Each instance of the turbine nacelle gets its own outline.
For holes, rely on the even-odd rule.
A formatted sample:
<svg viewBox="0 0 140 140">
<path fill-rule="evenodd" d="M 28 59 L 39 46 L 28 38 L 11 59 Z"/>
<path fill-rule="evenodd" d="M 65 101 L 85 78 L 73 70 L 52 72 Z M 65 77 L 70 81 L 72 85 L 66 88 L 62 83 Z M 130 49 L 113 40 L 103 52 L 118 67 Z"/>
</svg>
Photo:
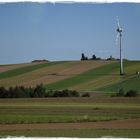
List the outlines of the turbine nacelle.
<svg viewBox="0 0 140 140">
<path fill-rule="evenodd" d="M 123 30 L 122 28 L 118 27 L 117 30 L 117 32 L 121 33 Z"/>
</svg>

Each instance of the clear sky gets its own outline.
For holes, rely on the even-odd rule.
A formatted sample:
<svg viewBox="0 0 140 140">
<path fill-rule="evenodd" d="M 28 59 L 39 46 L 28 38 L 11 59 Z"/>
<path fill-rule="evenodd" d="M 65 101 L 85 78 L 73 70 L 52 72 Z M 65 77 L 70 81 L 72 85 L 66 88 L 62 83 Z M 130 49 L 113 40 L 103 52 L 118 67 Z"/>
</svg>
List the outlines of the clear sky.
<svg viewBox="0 0 140 140">
<path fill-rule="evenodd" d="M 119 57 L 119 44 L 116 43 L 117 30 L 116 32 L 117 24 L 116 17 L 119 16 L 121 26 L 123 27 L 122 48 L 123 46 L 123 56 L 128 59 L 136 60 L 140 60 L 140 4 L 125 3 L 111 4 L 102 4 L 88 3 L 84 4 L 80 3 L 68 4 L 56 3 L 58 4 L 44 3 L 7 3 L 5 4 L 0 4 L 0 64 L 20 63 L 25 62 L 29 62 L 35 59 L 47 59 L 51 61 L 68 60 L 79 60 L 82 52 L 90 58 L 94 54 L 99 57 L 106 58 L 111 55 L 115 57 Z"/>
</svg>

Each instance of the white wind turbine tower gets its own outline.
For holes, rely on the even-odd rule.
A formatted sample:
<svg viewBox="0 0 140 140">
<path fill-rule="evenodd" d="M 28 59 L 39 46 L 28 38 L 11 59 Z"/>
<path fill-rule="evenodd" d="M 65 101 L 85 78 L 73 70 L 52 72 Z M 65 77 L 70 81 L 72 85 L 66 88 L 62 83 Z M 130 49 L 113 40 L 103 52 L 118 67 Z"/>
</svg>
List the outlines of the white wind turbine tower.
<svg viewBox="0 0 140 140">
<path fill-rule="evenodd" d="M 117 19 L 117 27 L 118 25 L 117 30 L 118 34 L 120 37 L 120 42 L 119 40 L 120 45 L 119 43 L 120 47 L 120 75 L 124 75 L 123 64 L 122 51 L 122 45 L 121 47 L 122 43 L 121 45 L 122 32 L 123 30 L 120 26 L 118 16 Z"/>
</svg>

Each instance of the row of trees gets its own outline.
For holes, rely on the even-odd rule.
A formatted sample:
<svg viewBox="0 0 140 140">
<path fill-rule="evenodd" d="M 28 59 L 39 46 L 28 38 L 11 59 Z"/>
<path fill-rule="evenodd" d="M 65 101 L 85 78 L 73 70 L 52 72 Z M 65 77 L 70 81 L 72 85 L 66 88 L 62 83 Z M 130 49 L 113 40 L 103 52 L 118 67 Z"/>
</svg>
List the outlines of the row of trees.
<svg viewBox="0 0 140 140">
<path fill-rule="evenodd" d="M 94 53 L 91 58 L 89 58 L 86 56 L 85 55 L 83 52 L 81 55 L 81 60 L 101 60 L 103 58 L 97 57 Z M 115 58 L 112 56 L 111 56 L 108 58 L 103 60 L 109 60 L 107 61 L 112 60 L 120 60 L 116 58 Z M 126 59 L 125 58 L 125 60 L 126 60 Z"/>
<path fill-rule="evenodd" d="M 96 55 L 94 53 L 91 58 L 89 58 L 86 56 L 85 55 L 83 52 L 81 55 L 81 60 L 101 60 L 101 58 L 100 57 L 96 57 Z"/>
<path fill-rule="evenodd" d="M 68 89 L 60 91 L 57 90 L 53 91 L 55 90 L 50 90 L 46 91 L 46 88 L 41 84 L 34 87 L 27 87 L 19 86 L 6 88 L 4 87 L 0 87 L 0 98 L 35 98 L 52 97 L 90 97 L 90 94 L 89 93 L 85 93 L 81 94 L 78 92 L 74 90 L 66 90 Z M 120 89 L 119 92 L 116 93 L 111 96 L 114 97 L 135 97 L 139 96 L 138 92 L 134 90 L 130 90 L 126 92 L 122 89 Z"/>
<path fill-rule="evenodd" d="M 77 91 L 73 90 L 66 90 L 68 89 L 60 91 L 56 90 L 56 91 L 51 90 L 47 92 L 46 97 L 80 97 L 80 95 Z"/>
<path fill-rule="evenodd" d="M 27 88 L 29 87 L 19 86 L 6 88 L 2 86 L 1 88 L 0 86 L 0 98 L 27 98 L 32 97 L 30 98 L 39 97 L 44 97 L 45 93 L 46 93 L 45 90 L 45 89 L 42 84 L 41 85 L 37 85 L 37 86 L 33 88 L 31 87 Z"/>
<path fill-rule="evenodd" d="M 0 98 L 34 98 L 49 97 L 79 97 L 80 95 L 77 91 L 73 90 L 69 90 L 55 91 L 49 90 L 51 91 L 46 91 L 45 87 L 41 84 L 39 85 L 38 85 L 35 87 L 28 87 L 30 88 L 22 86 L 10 87 L 6 89 L 5 87 L 0 87 Z"/>
</svg>

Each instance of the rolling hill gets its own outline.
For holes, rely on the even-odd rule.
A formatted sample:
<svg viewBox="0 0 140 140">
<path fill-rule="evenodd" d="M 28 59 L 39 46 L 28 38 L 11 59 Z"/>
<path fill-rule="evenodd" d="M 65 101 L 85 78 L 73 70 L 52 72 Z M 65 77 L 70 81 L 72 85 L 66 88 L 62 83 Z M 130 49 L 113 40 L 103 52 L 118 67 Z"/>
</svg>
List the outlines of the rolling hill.
<svg viewBox="0 0 140 140">
<path fill-rule="evenodd" d="M 103 61 L 60 61 L 54 62 L 32 63 L 27 64 L 9 65 L 1 65 L 0 68 L 0 86 L 5 86 L 5 87 L 21 85 L 26 86 L 34 86 L 38 84 L 42 83 L 47 87 L 45 88 L 49 90 L 51 89 L 53 90 L 72 89 L 80 91 L 87 91 L 108 92 L 115 92 L 119 90 L 120 88 L 124 88 L 125 90 L 134 89 L 140 91 L 140 75 L 136 75 L 135 73 L 137 70 L 140 71 L 140 61 L 125 61 L 124 63 L 125 75 L 120 77 L 119 72 L 119 63 L 116 61 L 105 61 L 101 60 Z"/>
</svg>

